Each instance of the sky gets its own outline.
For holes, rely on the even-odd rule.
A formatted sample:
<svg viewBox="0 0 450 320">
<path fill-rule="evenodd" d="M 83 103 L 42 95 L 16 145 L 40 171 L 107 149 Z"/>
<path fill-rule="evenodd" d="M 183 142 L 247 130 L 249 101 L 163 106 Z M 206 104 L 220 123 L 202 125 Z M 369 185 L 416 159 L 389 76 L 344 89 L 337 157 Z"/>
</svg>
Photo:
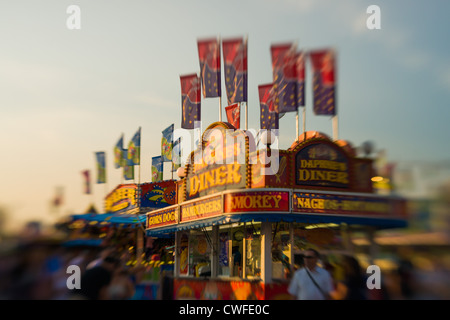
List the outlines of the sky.
<svg viewBox="0 0 450 320">
<path fill-rule="evenodd" d="M 162 131 L 173 123 L 176 129 L 181 127 L 181 100 L 180 75 L 200 72 L 196 40 L 209 37 L 248 37 L 248 128 L 259 129 L 259 112 L 258 85 L 272 82 L 270 47 L 273 43 L 296 42 L 300 51 L 334 47 L 337 53 L 337 107 L 339 138 L 358 146 L 367 141 L 372 141 L 375 151 L 385 149 L 389 161 L 424 161 L 437 162 L 450 160 L 450 127 L 447 123 L 450 118 L 450 44 L 448 40 L 450 1 L 318 0 L 231 0 L 227 1 L 173 0 L 168 1 L 78 0 L 0 0 L 0 130 L 1 158 L 0 209 L 7 214 L 6 227 L 14 231 L 31 219 L 50 223 L 70 214 L 84 212 L 92 202 L 102 212 L 104 196 L 122 182 L 120 170 L 113 167 L 113 147 L 123 133 L 125 145 L 141 126 L 141 166 L 136 168 L 140 182 L 151 182 L 151 158 L 160 155 Z M 81 171 L 89 169 L 95 180 L 95 161 L 94 152 L 105 151 L 107 163 L 107 184 L 93 184 L 93 195 L 84 195 Z M 311 83 L 306 86 L 306 130 L 316 130 L 332 136 L 332 122 L 330 116 L 317 116 L 312 113 Z M 290 113 L 280 120 L 280 149 L 287 149 L 296 138 L 295 113 Z M 202 116 L 203 128 L 218 120 L 219 98 L 202 99 Z M 367 29 L 366 22 L 371 14 L 365 11 L 371 5 L 380 6 L 381 30 Z M 71 4 L 80 7 L 80 29 L 71 30 L 66 26 L 71 14 L 66 11 Z M 50 203 L 60 185 L 64 188 L 64 202 L 58 210 L 50 210 Z M 226 100 L 222 74 L 222 118 L 226 119 L 224 111 Z M 312 79 L 308 65 L 307 81 Z"/>
</svg>

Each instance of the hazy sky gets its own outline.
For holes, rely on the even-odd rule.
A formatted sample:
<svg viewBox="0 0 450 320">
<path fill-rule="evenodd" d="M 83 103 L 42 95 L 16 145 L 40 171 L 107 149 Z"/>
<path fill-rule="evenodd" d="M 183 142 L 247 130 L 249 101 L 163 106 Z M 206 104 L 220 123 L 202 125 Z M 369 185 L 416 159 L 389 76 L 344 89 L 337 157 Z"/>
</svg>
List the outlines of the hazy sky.
<svg viewBox="0 0 450 320">
<path fill-rule="evenodd" d="M 297 41 L 299 49 L 334 47 L 338 55 L 338 106 L 339 138 L 349 140 L 355 147 L 368 140 L 373 141 L 377 150 L 386 148 L 389 161 L 450 160 L 449 140 L 450 136 L 450 59 L 448 42 L 450 1 L 337 1 L 299 0 L 217 1 L 59 0 L 0 0 L 0 120 L 1 166 L 0 204 L 9 214 L 9 225 L 16 227 L 30 219 L 52 221 L 69 213 L 82 213 L 92 201 L 102 210 L 104 195 L 120 183 L 122 170 L 113 168 L 113 147 L 123 132 L 126 145 L 138 128 L 142 126 L 141 182 L 151 181 L 151 157 L 160 155 L 161 131 L 173 123 L 180 129 L 181 109 L 180 75 L 199 72 L 197 38 L 248 36 L 249 112 L 249 128 L 259 129 L 258 85 L 272 82 L 270 44 L 280 42 Z M 95 179 L 95 151 L 107 151 L 107 185 L 93 185 L 94 195 L 82 194 L 82 170 L 90 169 Z M 332 136 L 331 117 L 312 115 L 311 83 L 307 83 L 306 130 L 319 130 Z M 281 148 L 287 148 L 295 140 L 295 116 L 292 112 L 281 119 Z M 218 119 L 218 98 L 202 99 L 202 117 L 204 128 Z M 369 30 L 366 26 L 368 5 L 378 5 L 381 10 L 381 30 Z M 81 30 L 69 30 L 65 24 L 70 15 L 66 11 L 71 4 L 81 8 Z M 48 207 L 57 186 L 65 187 L 65 201 L 59 212 L 51 213 Z M 224 84 L 222 94 L 223 112 L 226 102 Z M 306 80 L 312 80 L 309 71 Z"/>
</svg>

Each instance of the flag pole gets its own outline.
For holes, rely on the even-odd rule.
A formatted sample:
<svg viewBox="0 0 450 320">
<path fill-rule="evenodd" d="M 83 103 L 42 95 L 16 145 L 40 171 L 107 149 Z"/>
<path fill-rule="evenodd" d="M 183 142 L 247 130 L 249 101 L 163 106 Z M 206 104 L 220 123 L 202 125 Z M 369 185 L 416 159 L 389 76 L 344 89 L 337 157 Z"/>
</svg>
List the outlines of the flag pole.
<svg viewBox="0 0 450 320">
<path fill-rule="evenodd" d="M 221 100 L 222 100 L 221 94 L 222 90 L 221 85 L 219 85 L 221 86 L 217 89 L 220 90 L 219 101 L 219 122 L 222 122 L 222 115 L 221 108 L 222 104 Z M 219 48 L 218 49 L 220 57 L 221 55 L 221 38 L 219 34 L 218 39 L 218 44 Z M 222 60 L 223 59 L 219 58 L 219 67 L 221 71 L 222 69 Z M 221 79 L 221 74 L 219 79 L 220 81 Z M 222 74 L 222 72 L 219 73 Z M 219 82 L 221 83 L 221 81 Z"/>
<path fill-rule="evenodd" d="M 304 106 L 303 109 L 303 116 L 302 121 L 303 133 L 307 134 L 306 133 L 306 106 Z"/>
<path fill-rule="evenodd" d="M 140 184 L 141 176 L 141 156 L 142 134 L 142 130 L 140 126 L 139 128 L 139 157 L 138 180 L 138 185 Z"/>
<path fill-rule="evenodd" d="M 338 120 L 337 115 L 334 115 L 332 118 L 333 135 L 333 140 L 338 140 Z"/>
<path fill-rule="evenodd" d="M 298 101 L 298 97 L 296 102 L 295 100 L 296 106 L 297 104 L 296 121 L 296 134 L 295 141 L 298 141 L 299 131 L 299 111 L 297 103 Z M 292 45 L 294 48 L 294 58 L 296 58 L 296 54 L 298 45 L 298 41 L 296 40 L 295 40 Z M 295 64 L 295 68 L 294 69 L 296 73 L 297 66 Z M 292 51 L 292 48 L 291 49 Z M 297 82 L 297 79 L 296 80 Z"/>
<path fill-rule="evenodd" d="M 334 88 L 334 92 L 335 96 L 334 99 L 334 103 L 335 113 L 332 118 L 333 138 L 335 141 L 338 140 L 338 120 L 336 104 L 337 104 L 336 93 L 337 85 L 336 87 L 337 79 L 337 63 L 336 50 L 332 49 L 334 50 L 332 50 L 334 59 L 333 58 L 334 66 L 333 64 L 335 79 Z"/>
<path fill-rule="evenodd" d="M 244 42 L 245 50 L 245 56 L 247 60 L 247 68 L 246 72 L 247 76 L 246 87 L 247 91 L 246 95 L 247 97 L 247 101 L 245 101 L 245 130 L 248 130 L 248 74 L 249 76 L 248 67 L 248 34 L 246 34 L 245 37 L 245 44 Z"/>
</svg>

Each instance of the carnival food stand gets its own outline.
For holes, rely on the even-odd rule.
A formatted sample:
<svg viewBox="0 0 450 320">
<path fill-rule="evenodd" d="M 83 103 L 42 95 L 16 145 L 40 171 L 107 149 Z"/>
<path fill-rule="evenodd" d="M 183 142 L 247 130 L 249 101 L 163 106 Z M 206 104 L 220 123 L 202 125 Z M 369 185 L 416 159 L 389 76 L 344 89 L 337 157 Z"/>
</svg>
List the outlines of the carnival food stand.
<svg viewBox="0 0 450 320">
<path fill-rule="evenodd" d="M 286 150 L 274 150 L 269 143 L 257 149 L 252 135 L 242 130 L 235 130 L 229 123 L 217 122 L 209 126 L 203 134 L 201 147 L 192 152 L 185 166 L 184 175 L 177 183 L 176 204 L 146 213 L 146 235 L 153 237 L 175 236 L 175 259 L 173 293 L 173 299 L 288 299 L 287 286 L 291 275 L 302 263 L 301 255 L 303 250 L 310 247 L 318 248 L 322 252 L 352 252 L 351 237 L 352 230 L 365 232 L 371 242 L 377 230 L 387 228 L 404 228 L 407 224 L 405 199 L 393 196 L 382 196 L 374 193 L 371 179 L 373 175 L 372 159 L 358 157 L 348 141 L 333 141 L 324 134 L 317 132 L 305 132 Z M 278 161 L 278 169 L 267 175 L 268 159 L 274 151 Z"/>
</svg>

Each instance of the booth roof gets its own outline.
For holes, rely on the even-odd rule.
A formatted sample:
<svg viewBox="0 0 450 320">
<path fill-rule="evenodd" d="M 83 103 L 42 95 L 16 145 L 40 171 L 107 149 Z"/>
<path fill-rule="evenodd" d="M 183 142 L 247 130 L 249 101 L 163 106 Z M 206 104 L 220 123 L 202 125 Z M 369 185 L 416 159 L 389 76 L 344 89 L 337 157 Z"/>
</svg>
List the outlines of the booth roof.
<svg viewBox="0 0 450 320">
<path fill-rule="evenodd" d="M 146 214 L 133 214 L 115 213 L 111 213 L 95 214 L 89 213 L 87 214 L 77 214 L 70 216 L 74 220 L 81 220 L 101 222 L 106 222 L 112 224 L 122 224 L 134 226 L 138 225 L 142 223 L 145 223 L 146 219 Z"/>
<path fill-rule="evenodd" d="M 342 223 L 346 223 L 350 225 L 357 225 L 372 226 L 379 229 L 399 228 L 403 228 L 407 226 L 407 221 L 402 219 L 381 218 L 335 215 L 300 214 L 299 214 L 292 213 L 287 215 L 273 214 L 240 214 L 224 215 L 217 217 L 172 225 L 153 229 L 147 229 L 146 232 L 147 236 L 164 237 L 169 236 L 176 231 L 194 229 L 218 225 L 240 222 L 249 222 L 253 221 L 270 222 L 295 222 L 312 224 L 329 223 L 334 223 L 338 224 Z"/>
</svg>

